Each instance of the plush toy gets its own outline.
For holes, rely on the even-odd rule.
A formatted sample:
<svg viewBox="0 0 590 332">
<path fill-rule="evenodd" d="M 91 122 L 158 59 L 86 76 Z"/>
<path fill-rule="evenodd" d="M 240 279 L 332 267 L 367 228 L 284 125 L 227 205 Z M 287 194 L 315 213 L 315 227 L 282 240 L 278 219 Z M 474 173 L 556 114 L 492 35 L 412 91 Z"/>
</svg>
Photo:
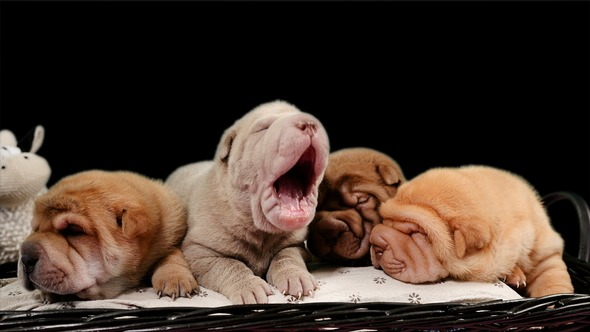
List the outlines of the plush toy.
<svg viewBox="0 0 590 332">
<path fill-rule="evenodd" d="M 6 129 L 0 131 L 0 264 L 17 261 L 21 244 L 31 231 L 30 223 L 33 213 L 35 199 L 47 191 L 47 185 L 51 172 L 49 165 L 45 159 L 34 153 L 41 147 L 44 137 L 44 128 L 40 125 L 35 128 L 31 143 L 30 152 L 23 152 L 17 146 L 17 140 L 13 133 Z"/>
</svg>

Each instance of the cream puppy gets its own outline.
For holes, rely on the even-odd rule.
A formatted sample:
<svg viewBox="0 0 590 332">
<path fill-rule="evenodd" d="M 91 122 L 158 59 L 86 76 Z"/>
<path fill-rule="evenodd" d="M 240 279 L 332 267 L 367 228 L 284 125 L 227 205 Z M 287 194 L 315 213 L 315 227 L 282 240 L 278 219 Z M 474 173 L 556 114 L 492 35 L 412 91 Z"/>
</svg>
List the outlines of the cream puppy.
<svg viewBox="0 0 590 332">
<path fill-rule="evenodd" d="M 234 303 L 266 303 L 271 292 L 268 282 L 278 288 L 280 292 L 296 296 L 309 295 L 318 287 L 315 279 L 308 271 L 305 263 L 309 255 L 304 246 L 308 225 L 314 215 L 317 204 L 318 188 L 324 174 L 329 154 L 329 142 L 326 132 L 318 119 L 285 102 L 277 101 L 261 105 L 247 113 L 223 133 L 213 160 L 203 161 L 180 167 L 167 178 L 166 184 L 178 194 L 188 211 L 189 230 L 181 248 L 200 285 L 225 295 Z"/>
<path fill-rule="evenodd" d="M 489 282 L 505 278 L 510 285 L 526 286 L 526 294 L 534 298 L 556 293 L 572 293 L 574 288 L 562 257 L 564 244 L 562 238 L 553 228 L 537 193 L 530 184 L 520 177 L 506 171 L 484 166 L 466 166 L 458 168 L 439 168 L 430 170 L 400 186 L 396 196 L 383 203 L 380 210 L 384 223 L 375 227 L 371 235 L 371 257 L 374 266 L 382 269 L 389 275 L 399 280 L 412 283 L 433 282 L 448 276 L 464 280 Z"/>
</svg>

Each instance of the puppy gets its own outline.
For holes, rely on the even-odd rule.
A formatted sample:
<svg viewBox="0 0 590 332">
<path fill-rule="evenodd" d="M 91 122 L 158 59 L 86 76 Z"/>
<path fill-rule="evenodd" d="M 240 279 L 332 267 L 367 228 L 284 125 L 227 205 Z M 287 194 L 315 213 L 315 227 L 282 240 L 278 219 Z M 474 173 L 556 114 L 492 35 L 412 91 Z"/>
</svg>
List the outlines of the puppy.
<svg viewBox="0 0 590 332">
<path fill-rule="evenodd" d="M 65 177 L 36 200 L 34 214 L 31 224 L 33 231 L 24 241 L 21 247 L 18 269 L 18 276 L 27 290 L 39 289 L 46 303 L 76 298 L 94 300 L 112 298 L 149 280 L 158 294 L 172 297 L 187 296 L 197 290 L 198 286 L 180 250 L 179 246 L 186 232 L 186 212 L 173 192 L 159 182 L 131 172 L 111 172 L 92 170 Z"/>
<path fill-rule="evenodd" d="M 525 293 L 531 297 L 539 297 L 551 294 L 573 292 L 573 286 L 562 256 L 564 244 L 562 238 L 553 228 L 537 193 L 530 184 L 520 177 L 506 171 L 484 166 L 467 166 L 459 168 L 439 168 L 430 170 L 400 186 L 396 196 L 382 204 L 380 211 L 384 223 L 376 226 L 371 235 L 371 258 L 374 266 L 382 269 L 389 275 L 401 281 L 413 283 L 433 282 L 448 276 L 464 280 L 488 282 L 506 278 L 507 283 L 517 287 L 526 286 Z"/>
<path fill-rule="evenodd" d="M 319 120 L 281 100 L 261 105 L 247 113 L 224 132 L 218 145 L 214 160 L 203 161 L 181 167 L 172 173 L 166 182 L 179 196 L 188 210 L 189 229 L 181 248 L 200 285 L 223 294 L 236 304 L 249 303 L 266 303 L 268 295 L 273 294 L 267 281 L 284 294 L 297 296 L 310 295 L 317 287 L 316 279 L 308 272 L 305 262 L 311 258 L 304 246 L 308 224 L 313 218 L 317 204 L 318 186 L 322 179 L 328 159 L 329 149 L 328 137 Z"/>
<path fill-rule="evenodd" d="M 382 220 L 377 210 L 382 202 L 395 196 L 398 186 L 406 180 L 396 161 L 381 152 L 367 148 L 348 148 L 333 152 L 329 156 L 328 163 L 323 180 L 319 188 L 319 201 L 314 220 L 310 223 L 307 244 L 309 250 L 316 256 L 322 259 L 336 262 L 346 265 L 371 265 L 369 250 L 370 246 L 369 239 L 372 228 Z"/>
</svg>

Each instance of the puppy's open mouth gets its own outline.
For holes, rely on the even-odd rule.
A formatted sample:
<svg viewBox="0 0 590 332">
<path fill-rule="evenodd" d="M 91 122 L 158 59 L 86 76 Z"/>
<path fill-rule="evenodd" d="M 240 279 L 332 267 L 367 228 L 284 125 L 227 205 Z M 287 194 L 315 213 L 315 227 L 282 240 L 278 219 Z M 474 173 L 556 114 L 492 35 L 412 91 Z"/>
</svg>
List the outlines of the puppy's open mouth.
<svg viewBox="0 0 590 332">
<path fill-rule="evenodd" d="M 310 193 L 316 180 L 316 176 L 314 170 L 316 156 L 314 148 L 310 145 L 292 167 L 275 181 L 273 185 L 279 200 L 281 213 L 280 218 L 284 220 L 294 218 L 296 222 L 300 219 L 308 219 L 310 215 L 310 208 L 314 211 L 314 207 L 310 207 L 309 201 L 306 198 Z"/>
<path fill-rule="evenodd" d="M 299 209 L 299 203 L 302 197 L 308 194 L 310 190 L 313 177 L 313 168 L 315 160 L 315 150 L 310 146 L 302 155 L 298 160 L 294 166 L 276 180 L 274 184 L 275 189 L 282 203 L 295 209 Z"/>
</svg>

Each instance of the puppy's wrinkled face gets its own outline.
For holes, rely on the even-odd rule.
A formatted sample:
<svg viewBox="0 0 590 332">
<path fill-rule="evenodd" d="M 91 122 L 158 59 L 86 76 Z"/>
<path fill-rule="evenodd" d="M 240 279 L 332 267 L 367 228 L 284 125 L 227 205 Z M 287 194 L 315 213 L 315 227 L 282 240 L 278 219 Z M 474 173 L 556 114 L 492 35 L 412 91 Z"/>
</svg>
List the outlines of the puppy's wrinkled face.
<svg viewBox="0 0 590 332">
<path fill-rule="evenodd" d="M 330 156 L 329 164 L 320 188 L 319 202 L 315 218 L 310 224 L 307 245 L 311 252 L 316 256 L 334 261 L 347 262 L 354 265 L 370 265 L 369 249 L 370 247 L 369 238 L 371 231 L 375 225 L 381 222 L 381 218 L 377 211 L 381 202 L 395 195 L 398 187 L 404 180 L 401 170 L 392 160 L 380 161 L 379 158 L 386 159 L 376 152 L 365 149 L 351 149 L 347 151 L 337 152 Z M 350 157 L 343 162 L 341 152 L 346 152 Z"/>
<path fill-rule="evenodd" d="M 83 299 L 100 299 L 114 297 L 133 284 L 139 282 L 125 272 L 134 268 L 141 259 L 141 252 L 145 251 L 139 243 L 137 236 L 146 231 L 138 206 L 121 198 L 112 193 L 106 193 L 97 188 L 91 186 L 84 189 L 70 191 L 54 189 L 38 199 L 32 223 L 33 233 L 26 238 L 22 245 L 18 274 L 25 288 L 30 290 L 39 289 L 47 301 L 58 295 L 74 295 Z"/>
<path fill-rule="evenodd" d="M 272 103 L 255 109 L 239 120 L 225 132 L 217 151 L 217 156 L 232 188 L 228 192 L 234 196 L 230 199 L 244 215 L 251 215 L 256 228 L 269 233 L 277 233 L 304 230 L 312 219 L 317 205 L 318 187 L 323 177 L 328 160 L 329 142 L 327 135 L 320 121 L 310 114 L 302 112 L 292 106 L 282 103 Z"/>
<path fill-rule="evenodd" d="M 419 284 L 420 283 L 434 282 L 442 279 L 448 276 L 449 272 L 442 266 L 436 255 L 432 244 L 422 228 L 417 223 L 410 221 L 403 221 L 388 219 L 384 219 L 382 224 L 376 225 L 372 232 L 370 238 L 371 244 L 371 259 L 372 263 L 375 268 L 380 268 L 390 276 L 400 281 Z"/>
</svg>

